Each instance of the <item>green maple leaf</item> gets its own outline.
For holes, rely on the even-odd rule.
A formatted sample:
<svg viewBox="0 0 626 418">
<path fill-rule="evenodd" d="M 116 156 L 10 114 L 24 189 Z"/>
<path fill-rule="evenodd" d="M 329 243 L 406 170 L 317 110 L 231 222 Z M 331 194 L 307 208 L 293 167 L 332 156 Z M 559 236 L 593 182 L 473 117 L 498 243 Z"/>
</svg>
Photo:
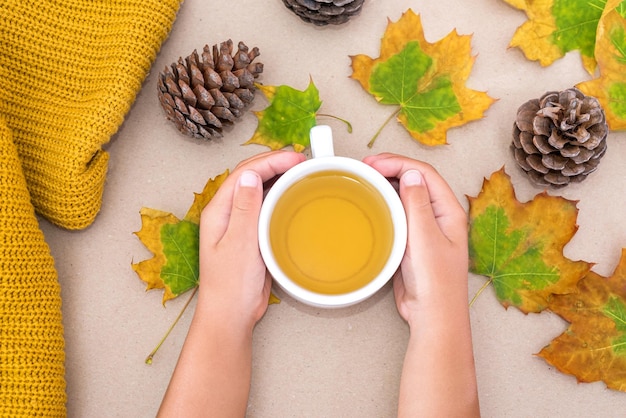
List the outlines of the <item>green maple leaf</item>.
<svg viewBox="0 0 626 418">
<path fill-rule="evenodd" d="M 573 292 L 578 281 L 591 269 L 591 264 L 581 261 L 571 261 L 563 256 L 563 248 L 577 230 L 576 220 L 577 210 L 575 202 L 541 193 L 529 202 L 522 204 L 517 200 L 509 178 L 501 169 L 486 180 L 478 197 L 470 199 L 470 219 L 469 238 L 470 272 L 490 278 L 482 289 L 492 283 L 497 297 L 504 307 L 514 306 L 524 312 L 539 312 L 547 307 L 551 295 Z"/>
<path fill-rule="evenodd" d="M 471 272 L 490 277 L 497 296 L 500 301 L 518 306 L 523 305 L 523 299 L 521 291 L 540 291 L 557 282 L 560 278 L 559 272 L 556 268 L 548 266 L 541 258 L 541 243 L 530 240 L 530 231 L 523 228 L 513 230 L 503 208 L 495 206 L 488 206 L 485 211 L 473 221 L 470 238 L 470 251 L 473 262 Z"/>
<path fill-rule="evenodd" d="M 310 145 L 309 134 L 310 129 L 316 125 L 316 115 L 322 103 L 319 97 L 319 91 L 311 80 L 306 90 L 300 91 L 286 85 L 276 86 L 269 86 L 257 85 L 271 103 L 265 110 L 255 113 L 259 121 L 256 131 L 246 144 L 258 144 L 267 146 L 274 150 L 283 148 L 291 145 L 296 152 L 301 152 Z"/>
<path fill-rule="evenodd" d="M 396 104 L 400 106 L 399 112 L 407 119 L 407 129 L 423 133 L 433 129 L 439 121 L 443 121 L 461 111 L 461 108 L 448 77 L 435 78 L 426 91 L 418 91 L 418 80 L 425 76 L 427 72 L 432 66 L 433 60 L 421 50 L 418 43 L 414 41 L 408 43 L 400 53 L 374 67 L 370 79 L 370 92 L 381 98 L 379 103 L 388 104 Z"/>
<path fill-rule="evenodd" d="M 582 56 L 593 59 L 594 54 L 597 26 L 607 0 L 555 0 L 552 10 L 557 28 L 550 38 L 554 43 L 564 54 L 570 51 L 579 50 Z"/>
</svg>

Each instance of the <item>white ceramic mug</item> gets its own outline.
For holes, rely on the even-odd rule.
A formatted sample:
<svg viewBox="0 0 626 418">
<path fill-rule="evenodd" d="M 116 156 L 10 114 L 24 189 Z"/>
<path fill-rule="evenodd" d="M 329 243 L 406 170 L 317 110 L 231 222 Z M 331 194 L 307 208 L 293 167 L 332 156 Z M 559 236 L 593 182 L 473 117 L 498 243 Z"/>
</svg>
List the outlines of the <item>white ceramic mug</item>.
<svg viewBox="0 0 626 418">
<path fill-rule="evenodd" d="M 317 126 L 311 129 L 310 136 L 313 158 L 296 165 L 278 178 L 265 197 L 260 214 L 258 233 L 261 254 L 268 269 L 278 285 L 288 294 L 299 301 L 312 306 L 329 308 L 349 306 L 365 300 L 374 294 L 387 283 L 399 266 L 405 251 L 407 239 L 407 226 L 406 215 L 401 201 L 396 191 L 385 177 L 368 165 L 355 159 L 334 155 L 332 132 L 329 126 Z M 343 293 L 336 294 L 320 293 L 303 287 L 290 278 L 277 263 L 270 241 L 270 225 L 276 204 L 290 187 L 313 174 L 326 171 L 343 172 L 367 181 L 380 195 L 389 211 L 393 232 L 389 256 L 378 274 L 360 288 Z M 363 212 L 368 208 L 357 208 Z"/>
</svg>

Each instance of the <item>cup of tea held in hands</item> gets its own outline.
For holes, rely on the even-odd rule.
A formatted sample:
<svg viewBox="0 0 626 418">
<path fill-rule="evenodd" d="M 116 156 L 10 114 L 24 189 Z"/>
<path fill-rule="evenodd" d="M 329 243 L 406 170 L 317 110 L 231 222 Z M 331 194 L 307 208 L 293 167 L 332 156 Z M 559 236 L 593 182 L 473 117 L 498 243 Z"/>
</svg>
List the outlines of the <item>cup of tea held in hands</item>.
<svg viewBox="0 0 626 418">
<path fill-rule="evenodd" d="M 319 307 L 344 307 L 363 301 L 374 294 L 387 283 L 399 266 L 405 251 L 407 239 L 406 215 L 400 197 L 387 179 L 369 165 L 354 159 L 334 155 L 332 132 L 329 126 L 317 126 L 311 129 L 310 138 L 313 158 L 300 163 L 283 174 L 273 185 L 267 194 L 261 208 L 258 231 L 260 251 L 268 270 L 276 282 L 287 294 L 306 304 Z"/>
</svg>

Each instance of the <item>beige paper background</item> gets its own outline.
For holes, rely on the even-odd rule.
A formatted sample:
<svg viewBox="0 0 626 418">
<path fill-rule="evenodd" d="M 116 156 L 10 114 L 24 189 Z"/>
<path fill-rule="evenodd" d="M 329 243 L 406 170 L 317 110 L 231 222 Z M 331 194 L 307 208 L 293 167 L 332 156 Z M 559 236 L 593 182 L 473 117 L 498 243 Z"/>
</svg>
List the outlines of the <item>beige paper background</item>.
<svg viewBox="0 0 626 418">
<path fill-rule="evenodd" d="M 284 7 L 280 0 L 201 1 L 186 0 L 171 33 L 123 126 L 107 147 L 111 160 L 102 210 L 93 226 L 81 232 L 62 231 L 42 220 L 42 226 L 56 260 L 62 286 L 67 345 L 68 414 L 73 417 L 149 417 L 155 415 L 186 333 L 192 310 L 188 311 L 149 367 L 143 361 L 178 313 L 186 297 L 161 305 L 161 292 L 147 292 L 129 265 L 151 256 L 132 232 L 141 229 L 139 211 L 142 206 L 171 211 L 181 218 L 207 179 L 235 166 L 240 160 L 265 150 L 264 146 L 241 146 L 256 129 L 256 118 L 249 112 L 222 139 L 206 142 L 184 138 L 165 118 L 156 96 L 157 71 L 193 50 L 231 38 L 259 48 L 265 68 L 261 82 L 304 89 L 312 76 L 323 101 L 321 111 L 350 119 L 355 131 L 349 135 L 341 123 L 319 118 L 334 128 L 336 154 L 357 158 L 387 150 L 431 162 L 449 182 L 466 208 L 466 195 L 477 195 L 484 178 L 505 165 L 522 202 L 539 193 L 515 168 L 509 149 L 511 127 L 518 105 L 549 90 L 562 90 L 588 78 L 574 52 L 546 69 L 525 59 L 519 50 L 506 48 L 516 28 L 525 21 L 525 15 L 499 0 L 366 1 L 361 14 L 343 26 L 320 28 L 304 23 Z M 408 330 L 397 314 L 389 285 L 373 298 L 352 308 L 331 311 L 305 307 L 279 292 L 283 303 L 271 307 L 255 332 L 253 381 L 248 416 L 257 417 L 395 417 L 399 377 Z M 392 110 L 378 104 L 352 79 L 349 56 L 361 53 L 376 57 L 388 17 L 395 22 L 408 7 L 421 15 L 427 39 L 432 43 L 455 29 L 462 35 L 472 34 L 473 53 L 478 55 L 468 85 L 499 99 L 480 120 L 448 132 L 448 146 L 429 148 L 417 144 L 399 125 L 391 124 L 383 132 L 372 150 L 365 145 Z M 524 315 L 515 309 L 504 310 L 488 288 L 471 309 L 481 408 L 484 417 L 617 417 L 626 414 L 626 394 L 606 389 L 604 383 L 580 384 L 533 355 L 565 329 L 566 324 L 554 314 Z M 587 181 L 557 192 L 568 199 L 579 200 L 579 230 L 564 252 L 569 258 L 597 262 L 594 270 L 603 275 L 611 274 L 626 243 L 625 186 L 626 133 L 610 133 L 608 151 L 599 168 Z M 473 295 L 485 279 L 470 274 L 468 294 Z M 259 110 L 267 105 L 260 94 L 251 108 Z"/>
</svg>

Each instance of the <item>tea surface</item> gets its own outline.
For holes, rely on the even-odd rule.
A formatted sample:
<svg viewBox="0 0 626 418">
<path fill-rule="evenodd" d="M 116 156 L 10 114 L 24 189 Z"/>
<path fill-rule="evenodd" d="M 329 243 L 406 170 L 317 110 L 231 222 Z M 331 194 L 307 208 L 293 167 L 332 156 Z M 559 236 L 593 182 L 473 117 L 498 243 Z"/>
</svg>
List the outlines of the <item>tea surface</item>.
<svg viewBox="0 0 626 418">
<path fill-rule="evenodd" d="M 289 188 L 278 201 L 270 221 L 270 243 L 278 264 L 286 275 L 301 286 L 316 293 L 331 294 L 347 293 L 362 287 L 376 277 L 385 265 L 391 251 L 393 236 L 393 226 L 390 213 L 382 196 L 367 182 L 351 174 L 335 171 L 325 171 L 306 177 Z"/>
</svg>

